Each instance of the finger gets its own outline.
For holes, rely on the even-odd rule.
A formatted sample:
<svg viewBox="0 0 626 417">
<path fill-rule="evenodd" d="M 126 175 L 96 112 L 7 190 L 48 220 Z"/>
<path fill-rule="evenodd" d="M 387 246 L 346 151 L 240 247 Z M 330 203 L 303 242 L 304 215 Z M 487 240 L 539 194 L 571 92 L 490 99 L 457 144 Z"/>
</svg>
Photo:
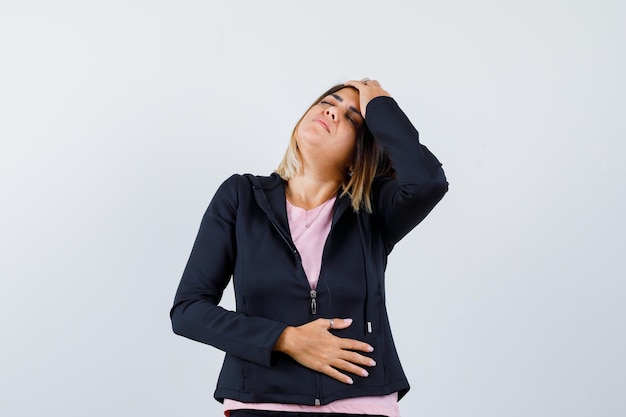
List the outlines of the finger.
<svg viewBox="0 0 626 417">
<path fill-rule="evenodd" d="M 353 320 L 349 318 L 341 319 L 343 318 L 333 318 L 332 321 L 332 327 L 331 325 L 331 321 L 327 320 L 327 327 L 330 328 L 337 330 L 347 328 L 352 324 Z"/>
<path fill-rule="evenodd" d="M 360 365 L 370 367 L 376 366 L 376 362 L 371 358 L 360 354 L 355 352 L 348 351 L 344 351 L 340 358 L 340 359 L 351 363 L 356 365 Z"/>
<path fill-rule="evenodd" d="M 367 86 L 363 81 L 359 80 L 351 80 L 346 82 L 345 81 L 344 85 L 349 86 L 351 86 L 359 90 L 359 91 L 363 88 Z"/>
<path fill-rule="evenodd" d="M 320 370 L 322 371 L 321 372 L 327 375 L 332 378 L 336 379 L 340 382 L 347 384 L 353 384 L 353 379 L 348 376 L 329 365 Z"/>
<path fill-rule="evenodd" d="M 367 352 L 369 353 L 374 351 L 374 348 L 370 345 L 364 342 L 352 339 L 345 338 L 341 338 L 340 348 L 347 351 L 356 351 Z"/>
<path fill-rule="evenodd" d="M 381 88 L 381 83 L 377 80 L 372 80 L 368 78 L 365 78 L 361 80 L 351 80 L 344 83 L 344 85 L 349 85 L 354 87 L 358 89 L 360 89 L 364 87 L 377 87 Z"/>
<path fill-rule="evenodd" d="M 366 377 L 370 374 L 364 369 L 350 362 L 341 360 L 337 360 L 331 365 L 335 368 L 342 371 L 348 372 L 352 374 L 357 375 L 361 377 Z"/>
</svg>

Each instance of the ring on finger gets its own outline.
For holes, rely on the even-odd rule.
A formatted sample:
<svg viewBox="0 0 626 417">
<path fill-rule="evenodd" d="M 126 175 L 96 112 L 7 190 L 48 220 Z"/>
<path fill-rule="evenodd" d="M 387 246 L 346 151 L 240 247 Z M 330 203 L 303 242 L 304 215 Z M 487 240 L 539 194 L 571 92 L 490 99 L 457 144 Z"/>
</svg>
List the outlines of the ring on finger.
<svg viewBox="0 0 626 417">
<path fill-rule="evenodd" d="M 360 81 L 364 83 L 363 84 L 367 85 L 367 82 L 371 80 L 368 78 L 364 78 Z"/>
<path fill-rule="evenodd" d="M 334 321 L 331 319 L 329 319 L 329 325 L 330 323 L 329 329 L 334 329 Z"/>
</svg>

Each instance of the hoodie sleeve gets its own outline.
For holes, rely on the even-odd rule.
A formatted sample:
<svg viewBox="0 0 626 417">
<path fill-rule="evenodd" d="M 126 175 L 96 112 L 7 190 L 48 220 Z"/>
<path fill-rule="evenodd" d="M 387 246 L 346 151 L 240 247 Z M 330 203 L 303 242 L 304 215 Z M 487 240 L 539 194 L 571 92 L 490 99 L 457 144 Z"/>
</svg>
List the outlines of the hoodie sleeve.
<svg viewBox="0 0 626 417">
<path fill-rule="evenodd" d="M 448 183 L 440 162 L 425 146 L 420 144 L 418 132 L 392 97 L 376 97 L 367 104 L 366 123 L 376 140 L 388 154 L 396 173 L 396 178 L 380 178 L 375 181 L 373 188 L 373 194 L 375 213 L 382 222 L 386 237 L 387 251 L 390 252 L 394 245 L 425 218 L 448 190 Z"/>
<path fill-rule="evenodd" d="M 191 253 L 180 282 L 170 314 L 174 333 L 210 345 L 240 358 L 266 366 L 272 366 L 272 351 L 276 341 L 287 325 L 279 322 L 259 317 L 251 317 L 225 309 L 219 305 L 223 292 L 233 273 L 236 254 L 236 244 L 235 225 L 238 201 L 237 194 L 237 176 L 232 176 L 220 186 L 204 215 Z"/>
</svg>

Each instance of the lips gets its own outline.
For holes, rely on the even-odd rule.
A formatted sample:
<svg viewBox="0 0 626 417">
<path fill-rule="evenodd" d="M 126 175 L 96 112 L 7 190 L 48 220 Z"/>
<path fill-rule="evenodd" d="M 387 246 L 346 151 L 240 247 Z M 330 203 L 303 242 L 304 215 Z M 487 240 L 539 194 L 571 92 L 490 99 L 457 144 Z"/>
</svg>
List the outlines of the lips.
<svg viewBox="0 0 626 417">
<path fill-rule="evenodd" d="M 325 128 L 326 131 L 330 133 L 330 130 L 327 124 L 322 120 L 318 118 L 317 118 L 313 120 L 318 123 Z"/>
</svg>

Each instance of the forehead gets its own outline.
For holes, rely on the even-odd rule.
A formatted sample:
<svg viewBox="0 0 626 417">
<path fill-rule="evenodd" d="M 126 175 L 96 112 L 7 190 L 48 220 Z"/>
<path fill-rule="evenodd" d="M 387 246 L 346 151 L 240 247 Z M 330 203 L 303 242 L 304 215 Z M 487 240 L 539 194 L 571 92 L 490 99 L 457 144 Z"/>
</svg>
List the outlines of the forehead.
<svg viewBox="0 0 626 417">
<path fill-rule="evenodd" d="M 346 87 L 339 90 L 331 94 L 330 95 L 343 102 L 347 102 L 352 105 L 356 103 L 358 107 L 359 99 L 359 95 L 358 90 L 351 88 Z"/>
</svg>

